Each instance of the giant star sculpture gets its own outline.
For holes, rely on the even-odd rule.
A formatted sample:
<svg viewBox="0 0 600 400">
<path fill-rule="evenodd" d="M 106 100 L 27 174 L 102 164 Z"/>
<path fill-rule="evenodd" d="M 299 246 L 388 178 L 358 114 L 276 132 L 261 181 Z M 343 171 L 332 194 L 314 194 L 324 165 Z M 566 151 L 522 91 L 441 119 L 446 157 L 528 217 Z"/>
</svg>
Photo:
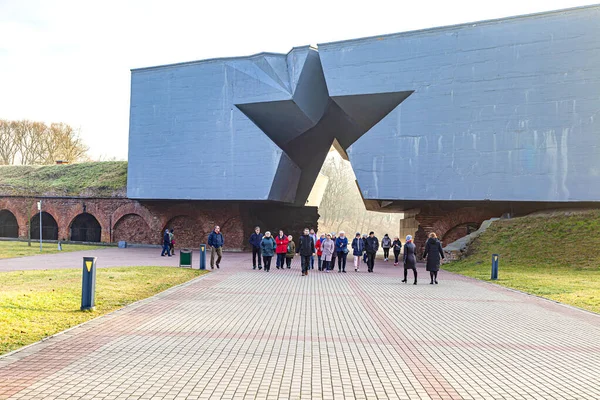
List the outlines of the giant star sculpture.
<svg viewBox="0 0 600 400">
<path fill-rule="evenodd" d="M 291 98 L 287 100 L 234 104 L 242 112 L 278 146 L 284 151 L 287 155 L 302 171 L 296 193 L 296 204 L 304 204 L 308 196 L 332 144 L 336 146 L 337 150 L 347 159 L 346 151 L 349 147 L 412 94 L 413 90 L 352 95 L 332 96 L 328 92 L 320 61 L 316 52 L 308 57 Z"/>
</svg>

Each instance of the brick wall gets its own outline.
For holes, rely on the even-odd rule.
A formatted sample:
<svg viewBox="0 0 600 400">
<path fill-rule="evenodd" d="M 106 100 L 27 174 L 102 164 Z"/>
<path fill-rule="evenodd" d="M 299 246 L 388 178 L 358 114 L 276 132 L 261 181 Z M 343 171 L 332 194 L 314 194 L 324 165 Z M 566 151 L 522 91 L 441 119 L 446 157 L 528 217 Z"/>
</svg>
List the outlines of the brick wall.
<svg viewBox="0 0 600 400">
<path fill-rule="evenodd" d="M 47 213 L 55 220 L 59 240 L 71 240 L 71 227 L 80 228 L 74 222 L 77 216 L 85 213 L 94 217 L 101 229 L 101 241 L 114 243 L 123 240 L 130 243 L 159 245 L 162 240 L 162 234 L 166 228 L 174 229 L 176 247 L 198 248 L 201 243 L 206 243 L 208 236 L 216 224 L 220 226 L 225 238 L 225 248 L 237 250 L 247 248 L 247 241 L 256 225 L 263 226 L 263 231 L 282 229 L 296 236 L 305 226 L 317 228 L 318 213 L 316 207 L 299 207 L 287 206 L 275 203 L 267 204 L 244 202 L 150 201 L 138 201 L 120 198 L 43 198 L 43 211 Z M 38 198 L 16 197 L 2 197 L 0 201 L 0 209 L 10 212 L 17 219 L 19 237 L 24 239 L 28 237 L 28 221 L 33 217 L 37 219 L 38 214 L 37 205 Z"/>
<path fill-rule="evenodd" d="M 479 227 L 483 221 L 492 218 L 501 216 L 506 210 L 492 204 L 490 207 L 466 207 L 450 210 L 445 210 L 441 207 L 427 206 L 422 209 L 415 217 L 419 224 L 419 228 L 415 235 L 415 242 L 419 256 L 423 252 L 425 243 L 430 232 L 435 232 L 445 246 L 446 245 L 458 239 L 467 235 L 467 225 Z"/>
</svg>

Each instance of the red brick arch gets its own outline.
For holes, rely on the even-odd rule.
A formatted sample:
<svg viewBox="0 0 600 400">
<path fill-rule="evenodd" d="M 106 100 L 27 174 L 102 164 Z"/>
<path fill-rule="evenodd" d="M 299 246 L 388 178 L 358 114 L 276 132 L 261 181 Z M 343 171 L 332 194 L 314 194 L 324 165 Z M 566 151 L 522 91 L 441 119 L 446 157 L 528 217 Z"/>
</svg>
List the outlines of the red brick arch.
<svg viewBox="0 0 600 400">
<path fill-rule="evenodd" d="M 133 214 L 137 215 L 144 220 L 150 229 L 158 230 L 162 227 L 159 219 L 152 214 L 149 210 L 137 202 L 131 202 L 125 204 L 121 206 L 112 214 L 111 218 L 113 226 L 111 227 L 114 228 L 121 219 L 125 216 L 129 214 Z"/>
<path fill-rule="evenodd" d="M 447 213 L 439 218 L 432 226 L 432 231 L 436 233 L 439 238 L 443 238 L 446 233 L 458 226 L 470 223 L 474 223 L 479 225 L 486 220 L 492 218 L 497 217 L 497 214 L 485 209 L 473 207 L 464 207 Z M 444 245 L 449 244 L 444 242 Z"/>
<path fill-rule="evenodd" d="M 98 242 L 102 241 L 102 232 L 106 230 L 106 226 L 103 226 L 98 217 L 93 213 L 87 212 L 76 214 L 71 220 L 67 228 L 69 235 L 68 239 L 73 241 L 77 240 L 79 241 L 94 242 Z M 81 235 L 73 231 L 73 225 L 78 218 L 82 216 L 86 219 L 88 215 L 92 217 L 96 221 L 91 221 L 94 226 L 97 223 L 99 230 L 98 234 L 98 238 L 92 239 L 87 238 L 83 238 L 75 239 L 75 237 Z M 86 228 L 90 230 L 96 230 L 96 228 L 90 228 L 89 225 Z M 87 236 L 92 236 L 96 236 L 93 234 L 88 234 Z"/>
<path fill-rule="evenodd" d="M 198 248 L 200 244 L 206 242 L 206 238 L 210 232 L 206 226 L 206 222 L 186 214 L 180 214 L 170 217 L 165 223 L 161 229 L 157 233 L 162 241 L 162 235 L 165 229 L 173 228 L 175 236 L 175 245 L 179 248 Z"/>
<path fill-rule="evenodd" d="M 12 202 L 7 198 L 0 198 L 0 210 L 6 210 L 12 213 L 15 217 L 17 221 L 19 228 L 19 236 L 23 237 L 27 235 L 27 225 L 29 220 L 25 213 L 24 214 L 22 208 L 18 207 Z"/>
<path fill-rule="evenodd" d="M 160 244 L 157 235 L 155 233 L 146 222 L 145 219 L 138 214 L 132 213 L 124 215 L 116 221 L 113 227 L 113 236 L 112 241 L 115 242 L 124 241 L 130 243 L 136 243 L 140 244 L 144 243 L 151 244 Z"/>
</svg>

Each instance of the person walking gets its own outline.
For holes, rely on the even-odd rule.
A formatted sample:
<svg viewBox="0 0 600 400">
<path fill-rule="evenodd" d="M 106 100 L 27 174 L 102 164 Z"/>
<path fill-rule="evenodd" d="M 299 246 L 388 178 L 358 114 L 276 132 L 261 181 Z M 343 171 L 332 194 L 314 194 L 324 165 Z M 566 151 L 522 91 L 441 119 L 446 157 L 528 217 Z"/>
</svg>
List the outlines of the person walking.
<svg viewBox="0 0 600 400">
<path fill-rule="evenodd" d="M 316 247 L 316 244 L 318 240 L 318 237 L 314 229 L 310 229 L 310 235 L 314 242 Z M 310 265 L 311 265 L 311 269 L 315 269 L 314 268 L 315 255 L 311 256 L 311 260 Z M 316 252 L 316 248 L 315 249 L 315 254 Z"/>
<path fill-rule="evenodd" d="M 367 234 L 363 234 L 362 238 L 363 242 L 363 246 L 364 250 L 363 255 L 363 263 L 366 264 L 367 264 L 368 258 L 366 250 L 366 240 L 368 236 Z"/>
<path fill-rule="evenodd" d="M 288 235 L 288 240 L 287 251 L 285 257 L 286 266 L 289 270 L 291 267 L 292 261 L 295 255 L 296 248 L 292 235 Z"/>
<path fill-rule="evenodd" d="M 272 236 L 270 231 L 266 231 L 264 237 L 262 238 L 260 246 L 263 259 L 263 263 L 265 272 L 270 272 L 270 267 L 272 258 L 275 253 L 276 247 L 276 243 Z"/>
<path fill-rule="evenodd" d="M 395 260 L 394 262 L 394 266 L 398 266 L 399 262 L 399 257 L 401 252 L 402 246 L 402 244 L 399 238 L 400 237 L 395 237 L 393 242 L 392 243 L 392 247 L 394 255 Z"/>
<path fill-rule="evenodd" d="M 169 232 L 170 240 L 170 254 L 175 255 L 174 244 L 175 246 L 174 234 L 174 230 L 172 227 Z"/>
<path fill-rule="evenodd" d="M 250 237 L 249 242 L 252 247 L 252 257 L 253 269 L 256 269 L 258 264 L 258 270 L 262 269 L 261 252 L 261 244 L 263 235 L 260 231 L 260 227 L 256 226 L 254 232 Z M 258 259 L 258 263 L 257 262 Z"/>
<path fill-rule="evenodd" d="M 322 250 L 321 246 L 326 237 L 325 234 L 321 234 L 320 238 L 317 240 L 316 245 L 316 252 L 318 259 L 318 270 L 320 271 L 324 270 L 322 268 L 323 261 L 322 263 Z"/>
<path fill-rule="evenodd" d="M 275 240 L 277 245 L 276 252 L 276 269 L 284 269 L 285 256 L 287 252 L 288 238 L 281 229 L 278 235 Z"/>
<path fill-rule="evenodd" d="M 310 236 L 308 228 L 304 228 L 304 234 L 300 238 L 298 247 L 295 251 L 301 255 L 302 276 L 307 276 L 310 268 L 310 259 L 315 253 L 315 243 L 312 237 Z"/>
<path fill-rule="evenodd" d="M 430 276 L 431 280 L 430 284 L 438 284 L 437 277 L 440 265 L 441 260 L 445 258 L 441 243 L 434 232 L 431 232 L 427 241 L 426 242 L 423 257 L 427 259 L 426 270 L 430 272 Z"/>
<path fill-rule="evenodd" d="M 360 263 L 364 252 L 364 242 L 359 232 L 357 232 L 351 244 L 353 251 L 354 264 L 355 272 L 359 272 Z"/>
<path fill-rule="evenodd" d="M 381 242 L 381 246 L 383 250 L 384 254 L 384 261 L 388 262 L 390 249 L 392 246 L 392 242 L 390 238 L 386 232 Z"/>
<path fill-rule="evenodd" d="M 222 250 L 224 243 L 224 238 L 221 232 L 219 226 L 215 226 L 214 230 L 210 234 L 208 238 L 208 244 L 211 248 L 211 269 L 214 269 L 215 264 L 218 270 L 220 267 L 220 263 L 222 259 Z M 215 255 L 217 259 L 215 263 Z"/>
<path fill-rule="evenodd" d="M 331 236 L 331 240 L 333 241 L 334 245 L 334 251 L 332 255 L 330 266 L 330 270 L 333 270 L 335 266 L 336 262 L 337 253 L 335 250 L 336 237 L 336 233 L 332 231 Z"/>
<path fill-rule="evenodd" d="M 404 246 L 403 265 L 404 263 L 404 278 L 401 282 L 406 283 L 407 279 L 408 270 L 412 268 L 414 279 L 414 285 L 417 285 L 416 255 L 416 247 L 412 240 L 412 236 L 407 234 L 406 238 L 406 242 Z"/>
<path fill-rule="evenodd" d="M 171 257 L 170 250 L 170 238 L 169 231 L 170 230 L 166 229 L 163 235 L 163 250 L 162 248 L 161 256 L 166 256 L 167 254 L 170 258 Z"/>
<path fill-rule="evenodd" d="M 376 255 L 379 248 L 379 241 L 372 230 L 366 240 L 366 246 L 365 246 L 367 254 L 368 260 L 367 259 L 368 272 L 372 273 L 373 272 Z"/>
<path fill-rule="evenodd" d="M 338 273 L 346 273 L 345 269 L 346 265 L 348 250 L 348 240 L 345 236 L 345 231 L 340 231 L 335 243 L 336 243 L 336 250 L 338 262 Z"/>
<path fill-rule="evenodd" d="M 331 238 L 331 234 L 327 233 L 325 239 L 321 245 L 322 253 L 323 267 L 323 271 L 329 272 L 332 268 L 332 258 L 335 251 L 335 244 Z"/>
</svg>

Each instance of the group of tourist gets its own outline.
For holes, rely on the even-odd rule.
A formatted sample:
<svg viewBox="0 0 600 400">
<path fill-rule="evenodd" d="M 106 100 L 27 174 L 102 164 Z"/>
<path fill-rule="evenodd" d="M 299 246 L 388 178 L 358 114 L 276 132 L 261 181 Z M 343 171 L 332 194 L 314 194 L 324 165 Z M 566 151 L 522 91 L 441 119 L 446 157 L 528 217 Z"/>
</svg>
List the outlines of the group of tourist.
<svg viewBox="0 0 600 400">
<path fill-rule="evenodd" d="M 318 271 L 331 272 L 335 269 L 337 259 L 338 273 L 346 273 L 347 256 L 352 249 L 354 271 L 360 272 L 361 261 L 367 265 L 367 272 L 373 273 L 376 255 L 379 249 L 379 240 L 372 231 L 367 235 L 356 234 L 354 238 L 350 243 L 343 230 L 337 233 L 326 233 L 317 235 L 314 230 L 305 228 L 297 247 L 291 235 L 286 235 L 281 229 L 274 238 L 269 230 L 263 234 L 258 226 L 250 237 L 249 242 L 252 247 L 252 268 L 270 272 L 272 259 L 276 259 L 275 263 L 276 269 L 290 269 L 295 255 L 299 254 L 301 258 L 301 268 L 302 276 L 308 275 L 309 270 L 314 269 L 316 258 Z M 431 284 L 437 284 L 437 274 L 441 260 L 444 256 L 441 243 L 435 233 L 431 233 L 426 243 L 423 258 L 427 258 L 427 265 L 426 269 L 430 272 Z M 417 285 L 416 254 L 416 248 L 412 236 L 408 234 L 404 248 L 403 258 L 404 270 L 404 278 L 402 282 L 407 283 L 408 270 L 413 270 L 414 284 Z M 403 243 L 396 236 L 393 241 L 386 234 L 381 242 L 384 253 L 384 260 L 388 262 L 390 249 L 392 249 L 395 257 L 394 266 L 398 265 Z"/>
<path fill-rule="evenodd" d="M 305 228 L 297 247 L 292 235 L 286 235 L 281 229 L 275 238 L 268 230 L 263 236 L 258 225 L 248 241 L 252 247 L 252 258 L 253 268 L 270 272 L 272 259 L 276 259 L 275 263 L 276 269 L 291 269 L 292 261 L 296 254 L 300 254 L 301 260 L 302 277 L 308 275 L 309 270 L 314 268 L 316 258 L 318 271 L 331 272 L 335 269 L 337 259 L 338 273 L 346 273 L 347 256 L 352 249 L 354 272 L 360 272 L 361 261 L 366 264 L 368 273 L 373 273 L 376 255 L 379 249 L 379 241 L 372 230 L 368 235 L 362 235 L 357 232 L 354 238 L 350 243 L 343 230 L 337 233 L 326 233 L 317 235 L 314 229 Z M 437 276 L 439 269 L 440 263 L 444 256 L 441 243 L 437 238 L 436 234 L 432 232 L 426 242 L 423 257 L 427 259 L 426 270 L 430 272 L 430 284 L 438 284 Z M 210 266 L 220 268 L 224 238 L 219 226 L 215 226 L 214 230 L 209 234 L 207 243 L 211 251 Z M 407 235 L 403 254 L 404 276 L 402 282 L 407 283 L 408 270 L 412 270 L 415 284 L 417 284 L 416 255 L 416 248 L 412 236 Z M 394 255 L 394 266 L 398 265 L 402 247 L 402 243 L 397 236 L 392 240 L 386 233 L 381 242 L 385 261 L 389 260 L 390 248 Z M 163 248 L 161 256 L 169 256 L 174 255 L 174 229 L 166 229 L 163 238 Z"/>
</svg>

